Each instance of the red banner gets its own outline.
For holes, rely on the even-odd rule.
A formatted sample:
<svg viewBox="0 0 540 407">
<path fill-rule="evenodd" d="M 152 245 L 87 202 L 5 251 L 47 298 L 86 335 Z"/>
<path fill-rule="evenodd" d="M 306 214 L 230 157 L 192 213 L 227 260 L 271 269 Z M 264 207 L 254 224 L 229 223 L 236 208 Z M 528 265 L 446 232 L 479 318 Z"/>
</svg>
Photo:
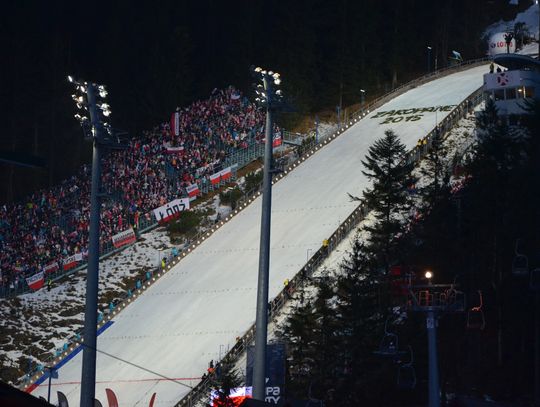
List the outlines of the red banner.
<svg viewBox="0 0 540 407">
<path fill-rule="evenodd" d="M 112 236 L 112 241 L 113 245 L 115 248 L 119 248 L 133 243 L 136 241 L 136 236 L 134 232 L 133 228 L 130 228 L 117 234 Z"/>
<path fill-rule="evenodd" d="M 228 167 L 214 174 L 210 175 L 210 180 L 212 185 L 216 185 L 220 183 L 221 181 L 225 181 L 229 179 L 232 176 L 231 167 Z"/>
<path fill-rule="evenodd" d="M 190 199 L 190 201 L 196 198 L 200 193 L 198 185 L 195 183 L 196 184 L 192 184 L 186 187 L 186 190 Z"/>
<path fill-rule="evenodd" d="M 51 273 L 55 272 L 59 270 L 59 265 L 57 261 L 52 262 L 44 266 L 43 271 L 46 273 Z"/>
<path fill-rule="evenodd" d="M 82 253 L 77 253 L 64 259 L 63 264 L 63 270 L 65 271 L 69 270 L 73 268 L 77 265 L 77 263 L 82 261 Z"/>
<path fill-rule="evenodd" d="M 281 145 L 282 143 L 282 141 L 281 132 L 275 132 L 273 135 L 273 147 L 277 147 Z"/>
<path fill-rule="evenodd" d="M 26 278 L 26 281 L 28 285 L 32 290 L 36 291 L 42 288 L 44 284 L 44 273 L 42 272 L 38 272 L 40 273 L 35 274 L 30 277 Z"/>
</svg>

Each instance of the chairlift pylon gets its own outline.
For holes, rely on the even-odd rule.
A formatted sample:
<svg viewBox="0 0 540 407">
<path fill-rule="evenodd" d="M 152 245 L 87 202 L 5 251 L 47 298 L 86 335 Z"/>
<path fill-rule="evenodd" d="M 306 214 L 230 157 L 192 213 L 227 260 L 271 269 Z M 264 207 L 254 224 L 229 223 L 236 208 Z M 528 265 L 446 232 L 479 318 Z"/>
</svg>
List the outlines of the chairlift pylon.
<svg viewBox="0 0 540 407">
<path fill-rule="evenodd" d="M 483 330 L 485 327 L 485 319 L 484 314 L 482 309 L 483 307 L 483 298 L 482 291 L 478 289 L 479 299 L 480 303 L 479 306 L 472 307 L 467 313 L 467 329 L 478 329 Z"/>
<path fill-rule="evenodd" d="M 521 239 L 517 239 L 515 246 L 515 256 L 512 263 L 512 273 L 516 276 L 524 276 L 529 274 L 528 257 L 518 251 Z"/>
<path fill-rule="evenodd" d="M 414 361 L 412 348 L 410 345 L 408 346 L 410 358 L 408 362 L 404 363 L 399 366 L 398 371 L 397 384 L 398 388 L 406 390 L 410 390 L 415 388 L 417 380 L 415 370 L 413 364 Z"/>
</svg>

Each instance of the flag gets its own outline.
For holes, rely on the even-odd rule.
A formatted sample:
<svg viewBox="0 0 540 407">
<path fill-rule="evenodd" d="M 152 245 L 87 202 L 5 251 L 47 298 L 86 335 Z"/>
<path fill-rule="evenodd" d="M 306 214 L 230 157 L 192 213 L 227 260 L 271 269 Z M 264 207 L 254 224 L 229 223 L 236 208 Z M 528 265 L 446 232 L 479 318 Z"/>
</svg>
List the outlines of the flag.
<svg viewBox="0 0 540 407">
<path fill-rule="evenodd" d="M 77 253 L 64 259 L 63 264 L 63 270 L 65 271 L 69 270 L 73 268 L 77 265 L 77 263 L 82 261 L 82 253 Z"/>
<path fill-rule="evenodd" d="M 200 193 L 198 185 L 195 183 L 196 184 L 192 184 L 186 187 L 186 190 L 190 199 L 190 201 L 194 200 Z"/>
<path fill-rule="evenodd" d="M 230 389 L 230 393 L 227 398 L 229 402 L 227 404 L 223 403 L 219 398 L 219 393 L 215 390 L 211 390 L 211 401 L 210 405 L 214 407 L 229 406 L 240 406 L 245 399 L 252 398 L 252 387 L 241 387 L 237 388 Z"/>
<path fill-rule="evenodd" d="M 171 136 L 176 135 L 174 136 L 178 136 L 179 134 L 179 111 L 172 113 L 170 127 L 171 132 Z"/>
<path fill-rule="evenodd" d="M 58 271 L 59 267 L 59 265 L 57 261 L 54 261 L 44 266 L 43 271 L 46 273 L 52 273 Z"/>
<path fill-rule="evenodd" d="M 221 181 L 225 181 L 229 179 L 232 176 L 231 167 L 228 167 L 224 169 L 214 174 L 213 174 L 209 177 L 212 185 L 216 185 L 220 183 Z"/>
<path fill-rule="evenodd" d="M 44 275 L 43 271 L 40 272 L 35 274 L 30 277 L 26 278 L 26 281 L 28 285 L 32 290 L 36 291 L 42 288 L 44 284 Z"/>
<path fill-rule="evenodd" d="M 281 145 L 282 143 L 282 141 L 281 132 L 274 132 L 273 137 L 273 147 L 277 147 Z"/>
<path fill-rule="evenodd" d="M 184 148 L 183 146 L 179 146 L 173 147 L 167 146 L 166 149 L 166 153 L 169 154 L 182 154 L 184 150 Z"/>
<path fill-rule="evenodd" d="M 153 210 L 155 218 L 160 222 L 166 222 L 178 216 L 181 211 L 189 209 L 189 198 L 181 198 L 170 202 Z"/>
<path fill-rule="evenodd" d="M 119 248 L 133 243 L 136 241 L 136 236 L 134 232 L 133 228 L 130 228 L 117 234 L 112 236 L 112 241 L 113 245 L 115 248 Z"/>
</svg>

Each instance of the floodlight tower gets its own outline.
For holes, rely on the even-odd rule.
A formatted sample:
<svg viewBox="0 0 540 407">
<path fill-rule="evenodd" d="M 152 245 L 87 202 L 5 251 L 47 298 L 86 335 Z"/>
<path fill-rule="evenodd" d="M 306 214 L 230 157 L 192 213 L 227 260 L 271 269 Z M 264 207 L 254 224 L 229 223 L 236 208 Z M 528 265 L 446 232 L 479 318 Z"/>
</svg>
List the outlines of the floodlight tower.
<svg viewBox="0 0 540 407">
<path fill-rule="evenodd" d="M 427 284 L 413 286 L 409 282 L 409 299 L 408 304 L 411 311 L 421 312 L 425 314 L 428 339 L 428 389 L 429 407 L 440 407 L 440 389 L 437 344 L 437 330 L 438 320 L 442 314 L 453 312 L 463 312 L 465 305 L 463 292 L 457 291 L 455 284 L 432 284 L 432 280 L 434 276 L 433 271 L 427 270 L 424 275 Z"/>
<path fill-rule="evenodd" d="M 113 138 L 112 128 L 107 120 L 111 113 L 110 108 L 106 101 L 107 92 L 104 86 L 77 80 L 68 75 L 68 81 L 74 84 L 76 93 L 72 95 L 79 111 L 75 116 L 82 126 L 85 137 L 93 141 L 90 219 L 89 242 L 89 251 L 87 273 L 85 316 L 84 321 L 83 354 L 80 407 L 94 407 L 96 366 L 98 282 L 99 276 L 99 240 L 101 171 L 100 164 L 102 147 L 118 144 Z"/>
<path fill-rule="evenodd" d="M 278 88 L 281 82 L 280 75 L 274 72 L 265 70 L 259 67 L 252 67 L 253 74 L 257 80 L 256 87 L 256 102 L 266 109 L 265 146 L 263 178 L 261 227 L 258 278 L 256 318 L 255 346 L 253 377 L 253 399 L 265 401 L 265 386 L 267 338 L 268 301 L 270 246 L 271 212 L 271 194 L 273 166 L 273 138 L 272 115 L 281 104 L 282 93 Z"/>
</svg>

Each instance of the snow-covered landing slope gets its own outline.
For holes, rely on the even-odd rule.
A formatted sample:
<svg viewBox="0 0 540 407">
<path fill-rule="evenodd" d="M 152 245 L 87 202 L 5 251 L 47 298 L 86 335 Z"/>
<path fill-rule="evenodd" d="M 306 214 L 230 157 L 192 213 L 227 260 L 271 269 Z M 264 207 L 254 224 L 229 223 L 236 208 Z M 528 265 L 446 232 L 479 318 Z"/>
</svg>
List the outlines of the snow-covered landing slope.
<svg viewBox="0 0 540 407">
<path fill-rule="evenodd" d="M 156 406 L 172 406 L 190 390 L 180 382 L 193 387 L 204 372 L 210 359 L 216 359 L 223 346 L 233 346 L 236 337 L 242 335 L 255 320 L 255 311 L 261 202 L 259 198 L 216 232 L 117 316 L 114 323 L 98 338 L 98 349 L 132 363 L 126 363 L 98 352 L 96 398 L 105 401 L 105 387 L 116 391 L 121 406 L 147 406 L 152 392 L 157 392 Z M 488 71 L 487 65 L 447 76 L 414 89 L 396 98 L 370 114 L 304 162 L 275 185 L 273 191 L 272 232 L 270 271 L 270 299 L 281 290 L 284 280 L 293 276 L 321 244 L 354 209 L 356 204 L 349 201 L 347 193 L 359 195 L 368 187 L 360 164 L 369 146 L 388 129 L 393 129 L 410 149 L 449 113 L 443 109 L 411 110 L 457 104 L 482 85 L 482 75 Z M 78 354 L 59 370 L 59 378 L 53 381 L 53 395 L 59 389 L 67 395 L 71 405 L 78 405 L 79 400 L 82 354 Z M 34 395 L 46 395 L 47 387 L 45 382 L 34 391 Z M 166 380 L 132 364 L 158 373 L 175 381 Z M 391 110 L 403 110 L 393 115 L 380 115 Z M 383 124 L 390 117 L 397 123 Z"/>
</svg>

